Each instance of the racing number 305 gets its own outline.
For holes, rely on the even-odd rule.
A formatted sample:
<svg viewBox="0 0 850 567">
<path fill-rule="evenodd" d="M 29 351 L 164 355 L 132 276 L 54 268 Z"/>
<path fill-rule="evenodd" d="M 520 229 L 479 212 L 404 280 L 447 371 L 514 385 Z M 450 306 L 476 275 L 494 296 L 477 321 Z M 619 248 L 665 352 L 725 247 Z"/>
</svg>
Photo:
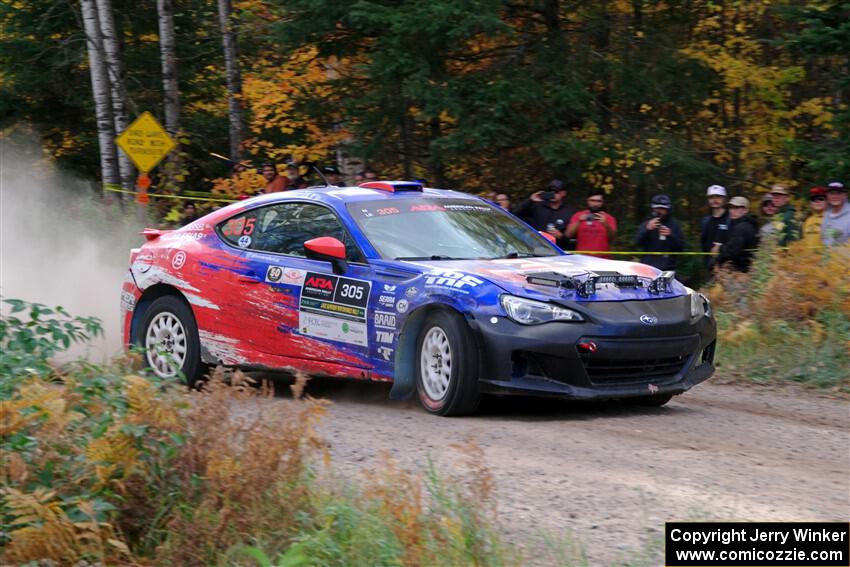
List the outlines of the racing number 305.
<svg viewBox="0 0 850 567">
<path fill-rule="evenodd" d="M 363 299 L 364 287 L 356 285 L 350 285 L 345 283 L 341 285 L 340 296 L 343 297 L 358 300 Z"/>
</svg>

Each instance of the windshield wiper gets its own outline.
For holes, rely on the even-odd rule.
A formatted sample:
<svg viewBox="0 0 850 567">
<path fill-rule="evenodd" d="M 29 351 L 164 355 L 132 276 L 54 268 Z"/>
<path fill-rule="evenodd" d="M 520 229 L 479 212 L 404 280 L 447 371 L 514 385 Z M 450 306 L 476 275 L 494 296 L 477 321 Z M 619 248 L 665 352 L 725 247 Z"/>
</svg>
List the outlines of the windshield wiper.
<svg viewBox="0 0 850 567">
<path fill-rule="evenodd" d="M 509 253 L 502 256 L 498 256 L 493 258 L 487 258 L 490 259 L 510 259 L 521 258 L 536 257 L 536 254 L 525 253 L 521 253 L 514 251 Z"/>
<path fill-rule="evenodd" d="M 432 256 L 410 257 L 395 257 L 394 260 L 399 261 L 410 261 L 433 260 L 465 260 L 470 258 L 458 258 L 442 255 L 430 255 Z"/>
</svg>

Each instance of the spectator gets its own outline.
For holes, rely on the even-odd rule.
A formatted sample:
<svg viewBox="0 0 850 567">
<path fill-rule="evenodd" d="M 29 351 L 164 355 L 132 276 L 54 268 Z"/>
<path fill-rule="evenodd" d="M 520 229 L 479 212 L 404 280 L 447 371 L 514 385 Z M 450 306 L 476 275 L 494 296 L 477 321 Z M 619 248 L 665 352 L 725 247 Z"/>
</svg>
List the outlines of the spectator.
<svg viewBox="0 0 850 567">
<path fill-rule="evenodd" d="M 730 232 L 730 216 L 726 206 L 728 196 L 725 187 L 718 185 L 710 185 L 706 193 L 711 214 L 704 216 L 701 220 L 701 251 L 706 252 L 715 252 L 728 240 Z M 705 256 L 705 265 L 709 269 L 716 258 L 712 256 Z"/>
<path fill-rule="evenodd" d="M 846 243 L 850 238 L 850 205 L 848 205 L 847 192 L 847 188 L 840 182 L 830 182 L 827 188 L 827 201 L 828 209 L 825 211 L 822 226 L 822 239 L 824 244 L 829 246 L 833 245 Z"/>
<path fill-rule="evenodd" d="M 766 221 L 759 230 L 760 239 L 765 239 L 774 233 L 776 228 L 773 222 L 773 217 L 775 216 L 777 209 L 769 193 L 762 197 L 760 210 L 762 218 Z"/>
<path fill-rule="evenodd" d="M 729 205 L 730 226 L 728 240 L 719 247 L 716 265 L 721 268 L 726 268 L 742 272 L 748 272 L 752 261 L 753 251 L 758 246 L 758 225 L 756 220 L 749 212 L 750 202 L 742 196 L 736 196 L 731 199 Z"/>
<path fill-rule="evenodd" d="M 818 247 L 822 245 L 821 230 L 824 212 L 827 206 L 826 199 L 827 190 L 823 187 L 817 186 L 810 189 L 809 193 L 810 211 L 811 214 L 804 220 L 802 227 L 802 241 L 809 247 Z"/>
<path fill-rule="evenodd" d="M 193 222 L 199 218 L 198 212 L 195 204 L 191 201 L 187 201 L 184 205 L 180 226 L 185 226 Z"/>
<path fill-rule="evenodd" d="M 339 186 L 342 180 L 342 176 L 340 172 L 336 166 L 326 166 L 321 169 L 322 173 L 327 180 L 327 184 L 334 186 Z"/>
<path fill-rule="evenodd" d="M 364 178 L 367 182 L 371 181 L 375 181 L 379 180 L 379 175 L 375 170 L 370 168 L 366 168 L 363 173 Z"/>
<path fill-rule="evenodd" d="M 776 238 L 779 246 L 787 246 L 791 241 L 799 240 L 800 236 L 800 230 L 797 218 L 797 212 L 794 206 L 789 202 L 791 194 L 787 187 L 781 183 L 773 185 L 769 194 L 776 208 L 776 212 L 771 221 L 774 226 L 773 232 Z"/>
<path fill-rule="evenodd" d="M 657 195 L 652 198 L 651 203 L 653 217 L 639 227 L 636 239 L 636 245 L 646 252 L 664 253 L 643 256 L 641 262 L 655 267 L 662 270 L 673 270 L 676 266 L 676 257 L 665 253 L 680 252 L 684 249 L 684 236 L 680 224 L 672 217 L 671 210 L 672 203 L 670 197 L 666 195 Z"/>
<path fill-rule="evenodd" d="M 604 192 L 597 190 L 591 190 L 587 196 L 588 209 L 576 213 L 572 216 L 566 231 L 566 238 L 576 238 L 576 245 L 575 250 L 579 252 L 588 251 L 610 251 L 610 241 L 616 236 L 617 226 L 615 218 L 603 210 L 604 206 Z M 610 257 L 605 254 L 601 257 Z"/>
<path fill-rule="evenodd" d="M 519 205 L 513 213 L 524 219 L 538 231 L 544 231 L 556 238 L 556 244 L 564 250 L 570 242 L 565 233 L 572 212 L 566 205 L 565 200 L 567 192 L 562 181 L 556 179 L 551 181 L 548 186 L 549 191 L 537 191 Z"/>
<path fill-rule="evenodd" d="M 267 162 L 262 165 L 262 176 L 266 179 L 267 183 L 265 187 L 262 191 L 264 193 L 271 193 L 283 191 L 289 189 L 289 184 L 287 178 L 279 174 L 275 163 L 271 162 Z"/>
<path fill-rule="evenodd" d="M 364 182 L 365 182 L 365 170 L 359 170 L 355 175 L 355 184 L 359 185 L 360 184 Z"/>
<path fill-rule="evenodd" d="M 308 185 L 304 178 L 301 177 L 298 164 L 291 162 L 287 164 L 286 171 L 286 176 L 288 180 L 290 189 L 301 189 L 307 187 Z"/>
<path fill-rule="evenodd" d="M 504 193 L 495 194 L 494 202 L 507 211 L 511 211 L 511 206 L 510 199 L 508 195 Z"/>
</svg>

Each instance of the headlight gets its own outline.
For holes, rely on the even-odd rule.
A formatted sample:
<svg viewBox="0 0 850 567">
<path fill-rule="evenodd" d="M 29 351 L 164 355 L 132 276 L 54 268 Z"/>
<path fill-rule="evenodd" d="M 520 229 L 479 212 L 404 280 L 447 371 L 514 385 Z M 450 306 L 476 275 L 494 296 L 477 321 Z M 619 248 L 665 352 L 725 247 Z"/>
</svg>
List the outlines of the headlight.
<svg viewBox="0 0 850 567">
<path fill-rule="evenodd" d="M 692 318 L 700 317 L 704 315 L 710 318 L 711 312 L 710 301 L 701 293 L 699 293 L 687 287 L 690 298 L 690 313 Z"/>
<path fill-rule="evenodd" d="M 510 319 L 520 324 L 529 325 L 539 324 L 554 321 L 562 321 L 575 322 L 584 320 L 581 314 L 575 311 L 548 303 L 526 299 L 509 295 L 501 295 L 501 304 Z"/>
</svg>

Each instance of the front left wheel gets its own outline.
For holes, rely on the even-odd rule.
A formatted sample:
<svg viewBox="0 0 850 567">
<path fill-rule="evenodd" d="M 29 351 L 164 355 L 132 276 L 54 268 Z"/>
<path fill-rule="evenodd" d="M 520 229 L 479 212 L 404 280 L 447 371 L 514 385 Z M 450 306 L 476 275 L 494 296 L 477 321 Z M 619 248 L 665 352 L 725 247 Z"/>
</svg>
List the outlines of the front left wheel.
<svg viewBox="0 0 850 567">
<path fill-rule="evenodd" d="M 417 342 L 417 371 L 416 376 L 417 390 L 421 403 L 428 412 L 443 416 L 465 415 L 474 412 L 480 402 L 480 394 L 478 390 L 478 355 L 474 339 L 464 320 L 459 314 L 447 311 L 437 311 L 427 317 Z"/>
<path fill-rule="evenodd" d="M 145 313 L 141 327 L 141 334 L 138 341 L 145 351 L 145 363 L 159 378 L 173 378 L 182 373 L 189 387 L 196 387 L 206 370 L 200 358 L 200 346 L 196 321 L 190 307 L 180 298 L 173 296 L 166 296 L 155 299 Z"/>
</svg>

